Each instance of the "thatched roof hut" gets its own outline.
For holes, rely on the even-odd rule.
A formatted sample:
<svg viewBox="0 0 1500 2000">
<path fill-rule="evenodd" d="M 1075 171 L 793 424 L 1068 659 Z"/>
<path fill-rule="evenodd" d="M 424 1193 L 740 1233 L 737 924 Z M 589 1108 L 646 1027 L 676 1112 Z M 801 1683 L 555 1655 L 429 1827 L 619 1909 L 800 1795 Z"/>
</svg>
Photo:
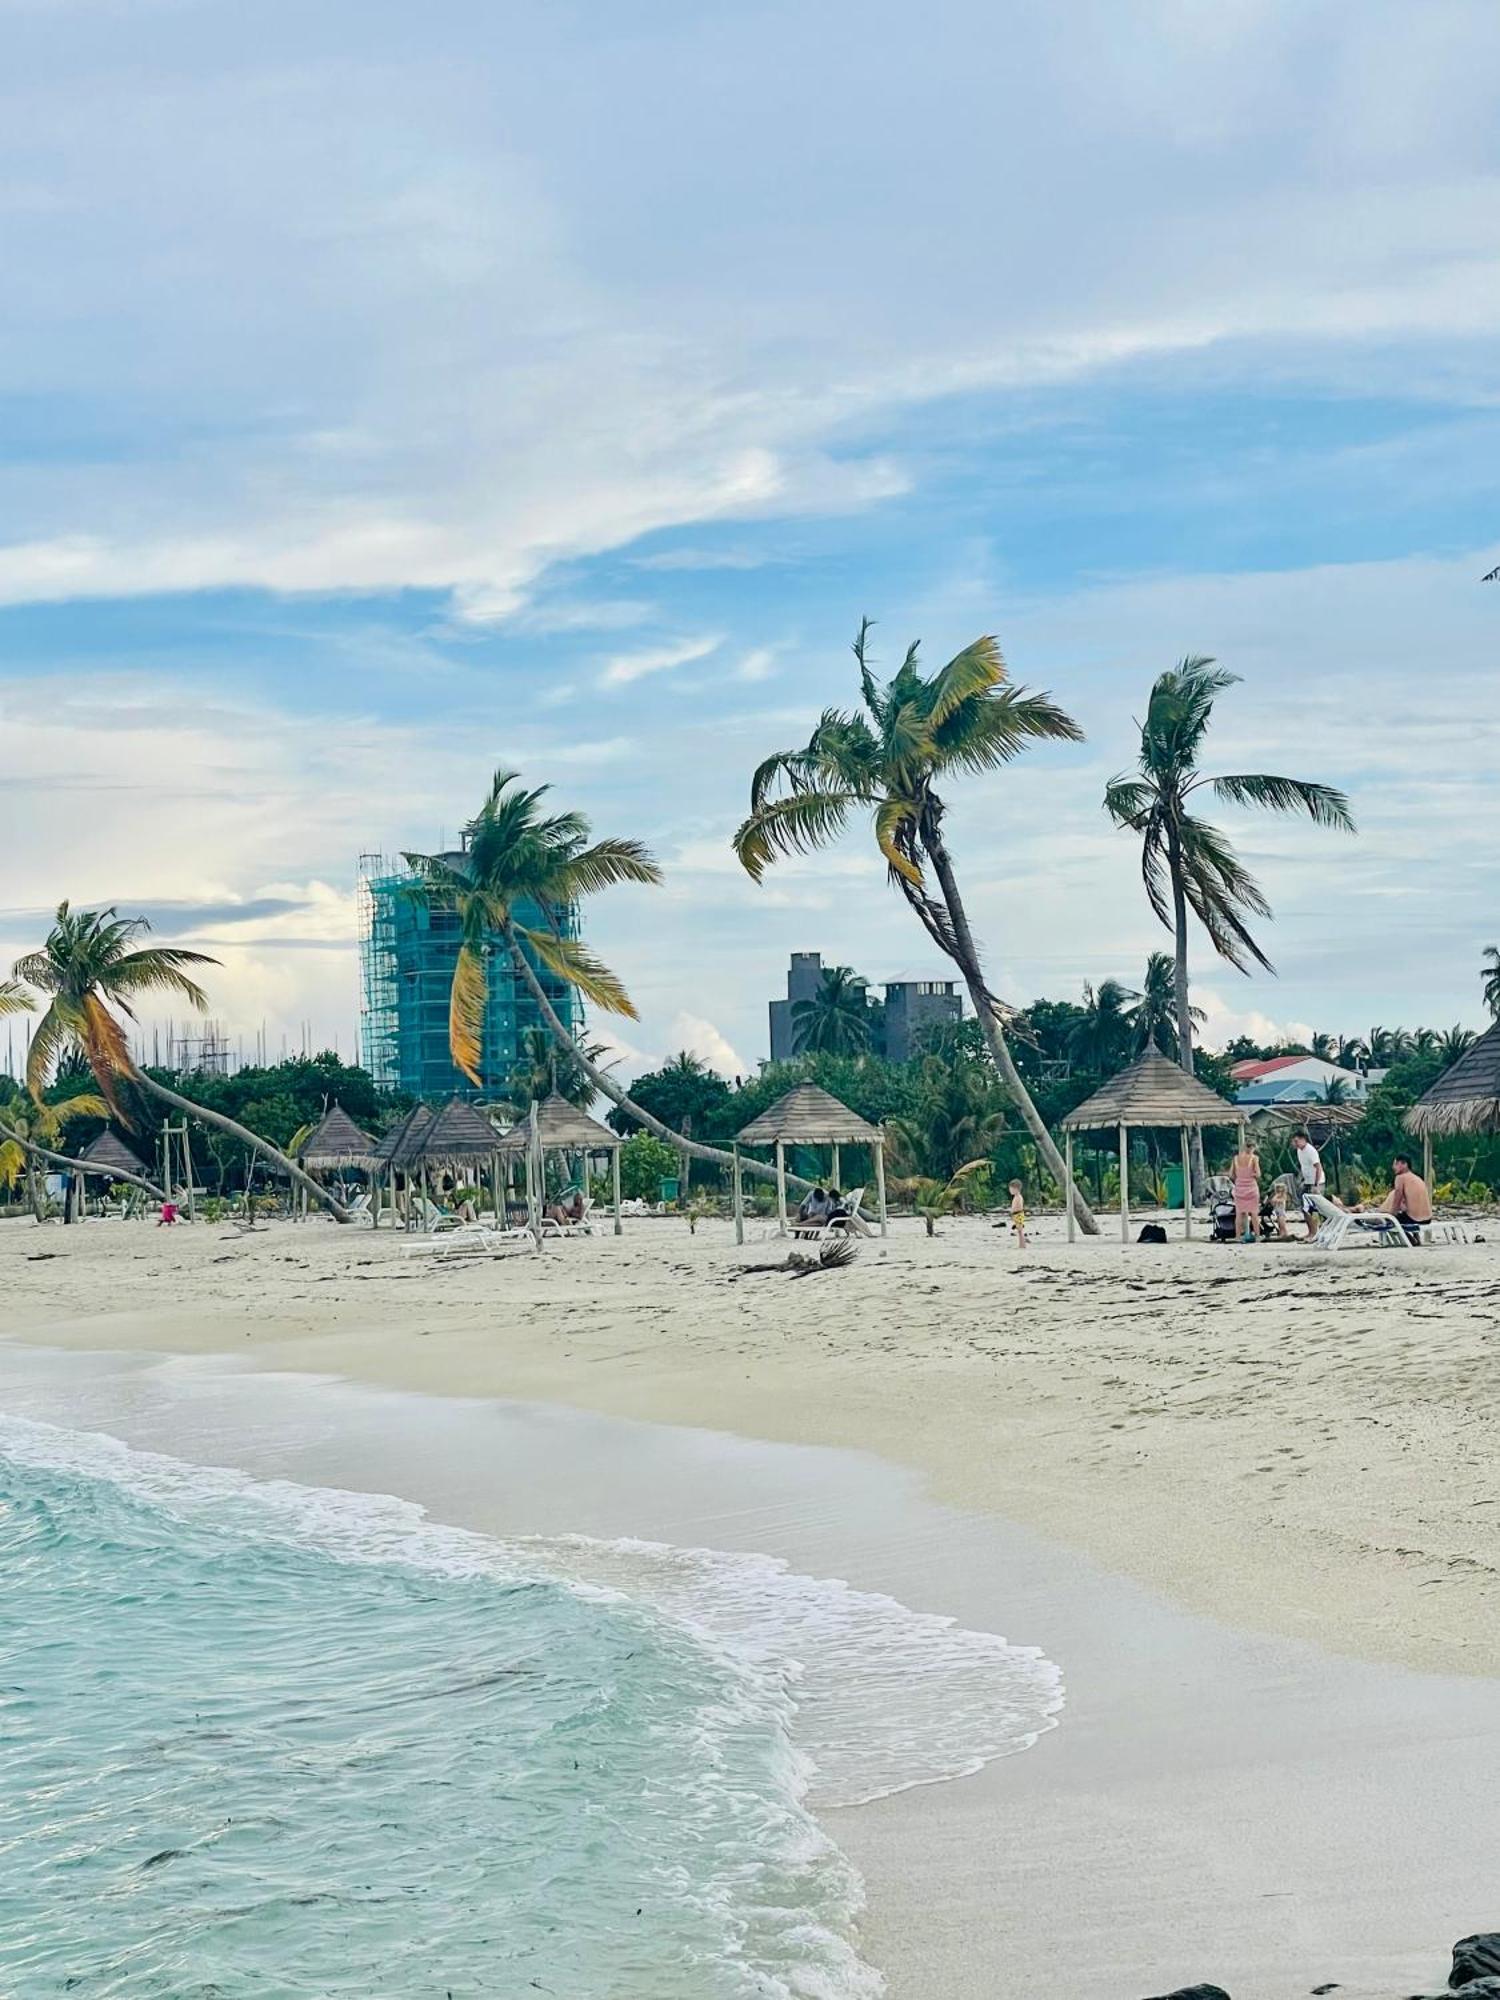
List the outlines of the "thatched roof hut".
<svg viewBox="0 0 1500 2000">
<path fill-rule="evenodd" d="M 409 1158 L 419 1158 L 421 1153 L 410 1150 L 419 1146 L 420 1138 L 430 1124 L 434 1115 L 430 1107 L 422 1103 L 414 1105 L 401 1121 L 382 1137 L 374 1149 L 374 1157 L 383 1168 L 403 1171 Z"/>
<path fill-rule="evenodd" d="M 1115 1128 L 1119 1133 L 1121 1240 L 1130 1240 L 1128 1133 L 1131 1128 L 1178 1128 L 1182 1143 L 1184 1235 L 1192 1235 L 1192 1201 L 1189 1131 L 1209 1125 L 1244 1124 L 1244 1109 L 1227 1101 L 1155 1049 L 1150 1049 L 1131 1066 L 1108 1080 L 1100 1090 L 1061 1120 L 1066 1136 L 1066 1175 L 1070 1190 L 1073 1184 L 1073 1139 L 1076 1131 Z M 1075 1218 L 1071 1196 L 1067 1200 L 1069 1241 L 1075 1237 Z"/>
<path fill-rule="evenodd" d="M 407 1136 L 394 1163 L 402 1167 L 412 1164 L 454 1172 L 479 1162 L 491 1160 L 500 1148 L 500 1136 L 495 1127 L 470 1103 L 456 1097 L 431 1114 L 427 1124 Z"/>
<path fill-rule="evenodd" d="M 788 1146 L 828 1146 L 832 1153 L 831 1180 L 836 1186 L 840 1180 L 839 1149 L 844 1144 L 866 1145 L 873 1148 L 881 1235 L 887 1234 L 883 1129 L 870 1123 L 818 1085 L 806 1081 L 796 1085 L 738 1133 L 735 1140 L 734 1192 L 737 1240 L 743 1241 L 743 1203 L 739 1158 L 740 1145 L 775 1147 L 779 1228 L 783 1234 L 787 1226 L 785 1152 Z"/>
<path fill-rule="evenodd" d="M 125 1143 L 109 1131 L 105 1129 L 77 1156 L 88 1172 L 117 1178 L 123 1173 L 145 1178 L 148 1171 L 146 1166 Z"/>
<path fill-rule="evenodd" d="M 882 1142 L 882 1132 L 815 1083 L 802 1081 L 738 1133 L 736 1143 L 753 1146 L 828 1145 L 850 1143 L 875 1145 Z"/>
<path fill-rule="evenodd" d="M 1061 1122 L 1064 1129 L 1074 1131 L 1119 1127 L 1197 1128 L 1207 1125 L 1242 1123 L 1244 1112 L 1153 1048 L 1125 1070 L 1110 1079 L 1094 1095 L 1066 1115 Z"/>
<path fill-rule="evenodd" d="M 595 1119 L 555 1092 L 537 1104 L 537 1135 L 543 1151 L 588 1152 L 614 1151 L 624 1144 L 623 1136 Z M 523 1152 L 529 1141 L 529 1122 L 522 1120 L 499 1140 L 500 1149 L 507 1152 Z"/>
<path fill-rule="evenodd" d="M 1406 1129 L 1426 1139 L 1457 1134 L 1500 1132 L 1500 1021 L 1496 1022 L 1433 1084 L 1404 1117 Z"/>
<path fill-rule="evenodd" d="M 376 1141 L 361 1130 L 336 1102 L 326 1112 L 299 1150 L 299 1162 L 305 1169 L 314 1172 L 353 1168 L 369 1169 L 375 1163 Z"/>
</svg>

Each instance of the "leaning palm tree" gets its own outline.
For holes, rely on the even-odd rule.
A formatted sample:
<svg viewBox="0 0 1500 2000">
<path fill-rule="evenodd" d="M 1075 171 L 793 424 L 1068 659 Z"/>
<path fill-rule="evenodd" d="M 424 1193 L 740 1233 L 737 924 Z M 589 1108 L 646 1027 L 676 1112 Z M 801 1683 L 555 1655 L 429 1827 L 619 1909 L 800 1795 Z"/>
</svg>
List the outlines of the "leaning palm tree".
<svg viewBox="0 0 1500 2000">
<path fill-rule="evenodd" d="M 80 1171 L 85 1164 L 62 1149 L 66 1143 L 67 1128 L 78 1119 L 108 1119 L 111 1110 L 101 1097 L 90 1093 L 80 1093 L 54 1104 L 33 1102 L 29 1097 L 19 1097 L 0 1108 L 0 1172 L 12 1185 L 18 1171 L 25 1171 L 28 1198 L 37 1221 L 45 1220 L 45 1192 L 42 1166 L 49 1163 Z"/>
<path fill-rule="evenodd" d="M 1142 838 L 1142 871 L 1150 908 L 1174 936 L 1174 993 L 1179 1063 L 1193 1074 L 1193 1027 L 1188 984 L 1189 917 L 1196 917 L 1219 956 L 1244 972 L 1252 963 L 1274 970 L 1249 928 L 1251 918 L 1271 916 L 1270 905 L 1224 834 L 1193 810 L 1196 795 L 1206 789 L 1223 804 L 1282 813 L 1305 813 L 1315 825 L 1352 831 L 1354 823 L 1345 794 L 1323 784 L 1262 773 L 1206 777 L 1197 762 L 1217 697 L 1240 679 L 1205 657 L 1193 655 L 1156 679 L 1140 734 L 1138 775 L 1119 775 L 1106 786 L 1104 807 L 1115 824 Z"/>
<path fill-rule="evenodd" d="M 866 981 L 847 966 L 824 967 L 820 984 L 812 998 L 795 1002 L 791 1010 L 794 1049 L 798 1053 L 821 1053 L 858 1057 L 868 1053 L 872 1045 L 873 1019 Z"/>
<path fill-rule="evenodd" d="M 1482 995 L 1483 1002 L 1493 1018 L 1500 1021 L 1500 946 L 1490 945 L 1484 949 L 1481 969 Z"/>
<path fill-rule="evenodd" d="M 118 1088 L 126 1082 L 174 1109 L 225 1132 L 268 1159 L 341 1222 L 349 1220 L 345 1207 L 276 1147 L 241 1124 L 180 1094 L 139 1068 L 130 1054 L 123 1020 L 135 1019 L 131 1003 L 143 994 L 168 993 L 203 1011 L 208 999 L 187 968 L 217 963 L 207 955 L 175 947 L 141 945 L 150 928 L 146 918 L 121 919 L 114 909 L 74 912 L 66 900 L 58 908 L 54 925 L 41 949 L 18 960 L 12 970 L 20 981 L 48 998 L 32 1038 L 25 1079 L 33 1099 L 38 1105 L 55 1064 L 76 1049 L 87 1061 L 110 1114 L 127 1126 L 131 1123 L 121 1104 Z"/>
<path fill-rule="evenodd" d="M 1034 1139 L 1048 1170 L 1090 1234 L 1098 1225 L 1069 1180 L 1061 1156 L 1017 1070 L 1002 1028 L 1003 1009 L 988 985 L 944 830 L 948 808 L 939 786 L 952 777 L 997 772 L 1032 742 L 1081 741 L 1081 728 L 1050 698 L 1011 685 L 995 638 L 980 637 L 931 677 L 920 672 L 917 645 L 911 646 L 894 678 L 882 684 L 870 668 L 867 618 L 854 644 L 864 712 L 825 711 L 806 746 L 772 755 L 753 774 L 749 814 L 732 839 L 736 854 L 757 882 L 777 858 L 824 847 L 841 834 L 851 813 L 868 811 L 887 872 L 933 943 L 959 967 L 995 1066 Z"/>
<path fill-rule="evenodd" d="M 641 843 L 621 838 L 592 839 L 588 821 L 577 811 L 548 815 L 542 805 L 549 787 L 522 790 L 518 773 L 498 770 L 478 813 L 465 829 L 459 854 L 404 854 L 413 876 L 412 892 L 431 908 L 457 916 L 460 941 L 450 997 L 449 1046 L 455 1065 L 476 1084 L 481 1083 L 484 1020 L 488 994 L 487 955 L 497 938 L 536 1004 L 547 1031 L 594 1086 L 648 1131 L 690 1157 L 733 1168 L 733 1155 L 675 1132 L 633 1099 L 563 1023 L 540 972 L 606 1012 L 634 1019 L 637 1013 L 619 977 L 563 926 L 566 913 L 589 895 L 619 883 L 660 883 L 661 869 Z M 775 1170 L 746 1159 L 742 1170 L 771 1181 Z"/>
</svg>

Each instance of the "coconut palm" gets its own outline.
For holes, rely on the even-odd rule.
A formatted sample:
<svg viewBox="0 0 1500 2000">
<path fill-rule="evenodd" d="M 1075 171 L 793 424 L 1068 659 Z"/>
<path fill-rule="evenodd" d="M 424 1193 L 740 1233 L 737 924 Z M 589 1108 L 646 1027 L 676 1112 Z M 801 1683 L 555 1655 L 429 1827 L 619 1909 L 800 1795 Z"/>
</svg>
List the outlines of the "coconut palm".
<svg viewBox="0 0 1500 2000">
<path fill-rule="evenodd" d="M 1012 686 L 997 642 L 988 635 L 973 642 L 933 675 L 923 675 L 914 644 L 891 681 L 879 682 L 868 659 L 869 620 L 864 620 L 853 648 L 858 667 L 863 712 L 825 711 L 806 745 L 764 759 L 752 778 L 749 814 L 733 837 L 734 851 L 757 882 L 777 858 L 826 847 L 842 833 L 852 813 L 868 812 L 889 875 L 929 937 L 960 970 L 995 1066 L 1059 1188 L 1068 1188 L 1065 1165 L 1015 1066 L 1002 1025 L 1003 1009 L 988 985 L 946 837 L 947 802 L 939 788 L 947 779 L 999 771 L 1031 743 L 1081 740 L 1081 729 L 1050 697 Z M 1075 1193 L 1075 1211 L 1087 1232 L 1098 1231 L 1093 1216 Z"/>
<path fill-rule="evenodd" d="M 1335 1039 L 1329 1032 L 1317 1031 L 1312 1035 L 1310 1043 L 1310 1054 L 1317 1059 L 1331 1062 L 1334 1058 Z"/>
<path fill-rule="evenodd" d="M 108 1119 L 109 1107 L 98 1095 L 80 1093 L 55 1104 L 39 1104 L 20 1096 L 0 1110 L 0 1175 L 11 1188 L 24 1170 L 28 1196 L 36 1220 L 45 1220 L 45 1190 L 41 1164 L 47 1161 L 77 1169 L 83 1164 L 63 1151 L 68 1126 L 79 1119 Z"/>
<path fill-rule="evenodd" d="M 243 1125 L 180 1094 L 139 1068 L 131 1057 L 122 1020 L 135 1020 L 131 1003 L 143 994 L 168 993 L 203 1012 L 208 999 L 187 968 L 217 963 L 209 956 L 181 948 L 140 944 L 151 928 L 145 918 L 121 919 L 114 908 L 75 912 L 65 900 L 58 908 L 54 925 L 41 949 L 16 961 L 14 975 L 48 998 L 33 1035 L 27 1063 L 27 1085 L 37 1105 L 55 1065 L 75 1049 L 87 1060 L 109 1113 L 127 1126 L 131 1123 L 120 1102 L 119 1086 L 126 1082 L 177 1110 L 227 1133 L 265 1157 L 342 1222 L 349 1219 L 343 1206 L 281 1151 Z"/>
<path fill-rule="evenodd" d="M 848 966 L 824 967 L 820 984 L 812 999 L 794 1002 L 791 1011 L 794 1050 L 798 1053 L 822 1053 L 857 1057 L 868 1053 L 872 1044 L 873 1018 L 866 982 Z"/>
<path fill-rule="evenodd" d="M 1223 833 L 1193 810 L 1196 795 L 1205 790 L 1225 805 L 1307 815 L 1316 826 L 1352 831 L 1354 824 L 1346 796 L 1324 784 L 1261 773 L 1208 777 L 1200 772 L 1197 761 L 1219 696 L 1240 679 L 1204 656 L 1190 656 L 1155 680 L 1140 733 L 1138 775 L 1119 775 L 1106 786 L 1104 807 L 1116 824 L 1142 837 L 1142 875 L 1151 909 L 1174 936 L 1174 990 L 1179 1062 L 1193 1074 L 1193 1028 L 1188 989 L 1189 916 L 1196 917 L 1219 956 L 1244 972 L 1253 964 L 1274 969 L 1249 928 L 1251 919 L 1272 914 L 1262 891 Z"/>
<path fill-rule="evenodd" d="M 1461 1059 L 1476 1040 L 1475 1032 L 1456 1024 L 1439 1036 L 1437 1052 L 1447 1067 Z"/>
<path fill-rule="evenodd" d="M 1490 945 L 1484 949 L 1481 968 L 1482 994 L 1483 1002 L 1493 1018 L 1500 1021 L 1500 946 Z"/>
<path fill-rule="evenodd" d="M 1363 1038 L 1340 1035 L 1336 1040 L 1334 1061 L 1342 1068 L 1357 1069 L 1369 1059 L 1369 1050 Z"/>
<path fill-rule="evenodd" d="M 455 914 L 461 943 L 450 997 L 449 1044 L 454 1062 L 472 1081 L 479 1082 L 489 949 L 497 936 L 536 1003 L 546 1030 L 596 1088 L 646 1130 L 689 1156 L 732 1168 L 733 1155 L 678 1133 L 637 1103 L 563 1024 L 537 966 L 605 1011 L 635 1019 L 637 1013 L 620 979 L 580 941 L 564 933 L 563 915 L 588 896 L 617 883 L 659 884 L 661 869 L 641 843 L 620 837 L 591 841 L 589 822 L 577 811 L 548 815 L 542 805 L 550 787 L 522 790 L 518 774 L 500 769 L 476 817 L 466 826 L 458 856 L 405 853 L 416 893 L 432 908 Z M 743 1171 L 773 1181 L 775 1170 L 746 1159 Z"/>
<path fill-rule="evenodd" d="M 1109 1073 L 1123 1064 L 1131 1044 L 1133 1011 L 1132 1004 L 1142 997 L 1113 978 L 1106 978 L 1096 988 L 1086 981 L 1083 991 L 1083 1012 L 1068 1034 L 1068 1052 L 1070 1059 L 1081 1067 L 1100 1073 Z"/>
<path fill-rule="evenodd" d="M 1412 1036 L 1412 1053 L 1421 1056 L 1428 1056 L 1434 1053 L 1439 1043 L 1439 1036 L 1437 1031 L 1428 1027 L 1417 1027 Z"/>
<path fill-rule="evenodd" d="M 1155 1048 L 1175 1062 L 1178 1058 L 1178 1046 L 1174 965 L 1172 955 L 1165 952 L 1149 953 L 1142 988 L 1129 1015 L 1135 1055 L 1143 1054 L 1148 1048 Z M 1199 1026 L 1206 1017 L 1202 1008 L 1192 1007 L 1190 1012 L 1194 1027 Z"/>
</svg>

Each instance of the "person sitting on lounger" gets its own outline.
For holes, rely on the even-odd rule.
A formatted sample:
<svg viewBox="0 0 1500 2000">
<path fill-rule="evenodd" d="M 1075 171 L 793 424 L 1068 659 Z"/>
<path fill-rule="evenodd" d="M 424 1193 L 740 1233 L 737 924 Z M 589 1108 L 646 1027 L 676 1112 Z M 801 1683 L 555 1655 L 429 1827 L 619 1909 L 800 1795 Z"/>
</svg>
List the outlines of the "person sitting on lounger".
<svg viewBox="0 0 1500 2000">
<path fill-rule="evenodd" d="M 582 1221 L 584 1213 L 584 1199 L 581 1191 L 576 1189 L 545 1209 L 545 1218 L 564 1228 L 576 1226 Z"/>
<path fill-rule="evenodd" d="M 1433 1207 L 1430 1190 L 1424 1178 L 1413 1169 L 1410 1159 L 1404 1155 L 1397 1155 L 1393 1163 L 1393 1187 L 1391 1193 L 1381 1205 L 1381 1211 L 1394 1216 L 1412 1241 L 1419 1243 L 1422 1229 L 1433 1222 Z"/>
<path fill-rule="evenodd" d="M 825 1226 L 833 1212 L 834 1204 L 828 1191 L 821 1186 L 815 1186 L 803 1200 L 797 1211 L 797 1221 L 801 1224 Z"/>
</svg>

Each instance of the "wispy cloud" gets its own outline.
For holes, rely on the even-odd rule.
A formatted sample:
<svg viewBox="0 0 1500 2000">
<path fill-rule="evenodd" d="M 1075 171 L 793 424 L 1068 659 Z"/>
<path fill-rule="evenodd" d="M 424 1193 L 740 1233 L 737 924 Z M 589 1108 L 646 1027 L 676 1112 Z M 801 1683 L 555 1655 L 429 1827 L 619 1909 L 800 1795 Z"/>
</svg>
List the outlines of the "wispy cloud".
<svg viewBox="0 0 1500 2000">
<path fill-rule="evenodd" d="M 688 640 L 671 645 L 613 656 L 605 662 L 597 684 L 602 688 L 617 688 L 631 684 L 643 678 L 680 667 L 705 658 L 715 652 L 723 642 L 721 636 L 711 635 Z"/>
</svg>

